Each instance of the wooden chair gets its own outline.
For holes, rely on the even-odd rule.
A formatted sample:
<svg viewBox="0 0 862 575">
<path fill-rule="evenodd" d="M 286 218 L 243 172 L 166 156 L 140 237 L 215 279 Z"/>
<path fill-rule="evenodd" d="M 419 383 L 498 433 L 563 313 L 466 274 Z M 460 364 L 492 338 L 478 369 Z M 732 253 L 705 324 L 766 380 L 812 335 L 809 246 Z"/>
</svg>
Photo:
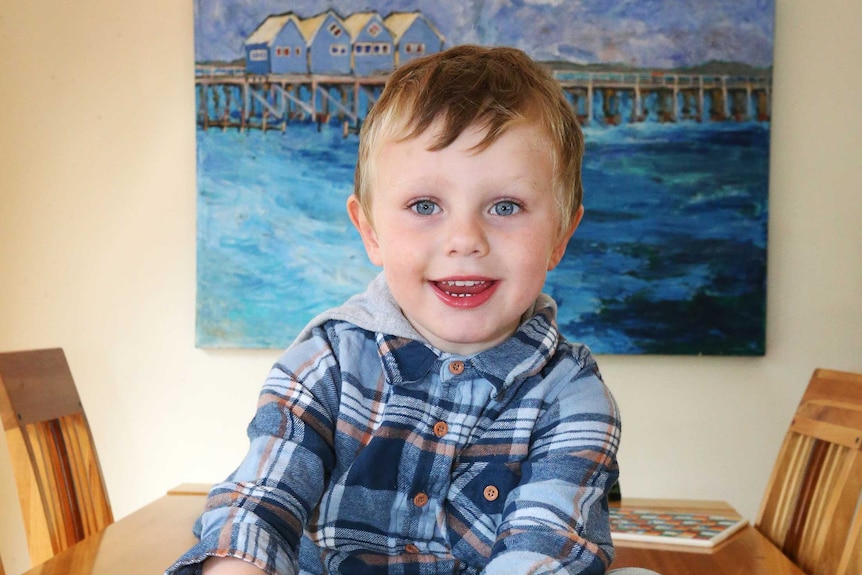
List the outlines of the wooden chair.
<svg viewBox="0 0 862 575">
<path fill-rule="evenodd" d="M 34 565 L 41 563 L 87 536 L 99 531 L 114 521 L 90 428 L 62 348 L 8 353 L 0 353 L 0 411 L 15 475 L 31 560 Z"/>
<path fill-rule="evenodd" d="M 768 484 L 755 526 L 809 575 L 862 575 L 862 435 L 862 375 L 821 369 L 814 373 L 797 409 L 781 447 Z"/>
</svg>

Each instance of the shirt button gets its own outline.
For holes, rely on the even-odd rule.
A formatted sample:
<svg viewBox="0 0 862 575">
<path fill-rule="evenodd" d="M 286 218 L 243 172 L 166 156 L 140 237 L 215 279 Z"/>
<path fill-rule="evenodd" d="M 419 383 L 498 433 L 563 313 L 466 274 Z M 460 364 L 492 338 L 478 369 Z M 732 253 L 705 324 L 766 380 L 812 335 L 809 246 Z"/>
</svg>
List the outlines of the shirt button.
<svg viewBox="0 0 862 575">
<path fill-rule="evenodd" d="M 429 498 L 425 493 L 419 492 L 414 496 L 413 501 L 414 505 L 418 507 L 424 507 L 428 502 Z"/>
<path fill-rule="evenodd" d="M 438 437 L 442 437 L 446 435 L 449 431 L 448 424 L 443 421 L 438 421 L 433 427 L 434 434 Z"/>
<path fill-rule="evenodd" d="M 495 501 L 499 495 L 499 491 L 494 485 L 490 485 L 485 487 L 483 494 L 486 500 L 490 502 L 491 501 Z"/>
<path fill-rule="evenodd" d="M 411 543 L 412 544 L 406 544 L 404 550 L 408 553 L 415 554 L 419 553 L 419 548 L 415 545 Z"/>
<path fill-rule="evenodd" d="M 451 361 L 448 367 L 451 374 L 455 375 L 459 375 L 464 372 L 465 365 L 463 361 Z"/>
</svg>

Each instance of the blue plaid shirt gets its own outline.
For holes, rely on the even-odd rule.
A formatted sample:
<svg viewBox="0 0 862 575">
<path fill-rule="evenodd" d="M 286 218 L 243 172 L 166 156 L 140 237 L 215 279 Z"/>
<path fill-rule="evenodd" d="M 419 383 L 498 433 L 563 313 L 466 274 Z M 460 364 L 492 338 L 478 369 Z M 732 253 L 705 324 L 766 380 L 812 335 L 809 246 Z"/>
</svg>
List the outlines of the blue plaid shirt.
<svg viewBox="0 0 862 575">
<path fill-rule="evenodd" d="M 199 572 L 200 562 L 210 555 L 242 557 L 270 574 L 335 573 L 350 575 L 463 573 L 467 574 L 604 573 L 613 558 L 606 495 L 618 475 L 616 460 L 620 429 L 618 409 L 587 347 L 567 343 L 554 326 L 555 304 L 542 295 L 515 335 L 496 347 L 465 358 L 442 352 L 427 345 L 403 318 L 380 277 L 368 291 L 313 322 L 275 364 L 261 392 L 257 412 L 249 426 L 250 449 L 244 461 L 226 481 L 213 487 L 199 525 L 201 541 L 167 571 L 184 575 Z"/>
</svg>

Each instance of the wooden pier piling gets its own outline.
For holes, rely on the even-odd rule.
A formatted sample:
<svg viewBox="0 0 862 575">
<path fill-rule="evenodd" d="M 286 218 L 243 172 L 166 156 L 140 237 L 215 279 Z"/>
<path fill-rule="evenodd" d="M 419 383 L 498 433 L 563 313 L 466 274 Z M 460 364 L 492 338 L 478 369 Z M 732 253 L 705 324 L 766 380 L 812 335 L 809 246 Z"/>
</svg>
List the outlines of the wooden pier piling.
<svg viewBox="0 0 862 575">
<path fill-rule="evenodd" d="M 677 74 L 664 71 L 610 72 L 592 72 L 554 70 L 553 75 L 560 83 L 583 124 L 617 125 L 624 122 L 739 121 L 769 121 L 771 80 L 768 74 L 754 77 L 741 77 L 718 75 Z M 284 133 L 292 122 L 316 122 L 319 127 L 332 121 L 344 126 L 345 137 L 354 133 L 382 90 L 387 75 L 361 77 L 350 75 L 276 75 L 260 76 L 245 74 L 241 67 L 223 70 L 201 69 L 196 73 L 198 126 L 205 130 L 211 127 L 267 130 L 277 128 Z"/>
</svg>

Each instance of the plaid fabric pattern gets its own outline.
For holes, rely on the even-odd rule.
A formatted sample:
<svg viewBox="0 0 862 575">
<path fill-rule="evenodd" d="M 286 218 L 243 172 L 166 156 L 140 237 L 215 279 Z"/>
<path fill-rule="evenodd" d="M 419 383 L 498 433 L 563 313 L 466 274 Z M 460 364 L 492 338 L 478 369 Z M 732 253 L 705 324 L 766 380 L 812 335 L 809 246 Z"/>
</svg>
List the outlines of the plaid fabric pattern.
<svg viewBox="0 0 862 575">
<path fill-rule="evenodd" d="M 199 525 L 201 540 L 166 573 L 199 573 L 199 563 L 209 555 L 242 557 L 270 574 L 339 573 L 350 575 L 468 573 L 604 573 L 613 558 L 606 494 L 617 477 L 616 455 L 620 432 L 618 410 L 587 347 L 566 343 L 555 327 L 553 302 L 540 308 L 506 343 L 468 358 L 438 352 L 416 339 L 376 332 L 345 321 L 329 320 L 309 332 L 309 336 L 289 348 L 276 363 L 264 385 L 256 414 L 248 428 L 250 448 L 245 460 L 225 482 L 213 487 Z"/>
</svg>

